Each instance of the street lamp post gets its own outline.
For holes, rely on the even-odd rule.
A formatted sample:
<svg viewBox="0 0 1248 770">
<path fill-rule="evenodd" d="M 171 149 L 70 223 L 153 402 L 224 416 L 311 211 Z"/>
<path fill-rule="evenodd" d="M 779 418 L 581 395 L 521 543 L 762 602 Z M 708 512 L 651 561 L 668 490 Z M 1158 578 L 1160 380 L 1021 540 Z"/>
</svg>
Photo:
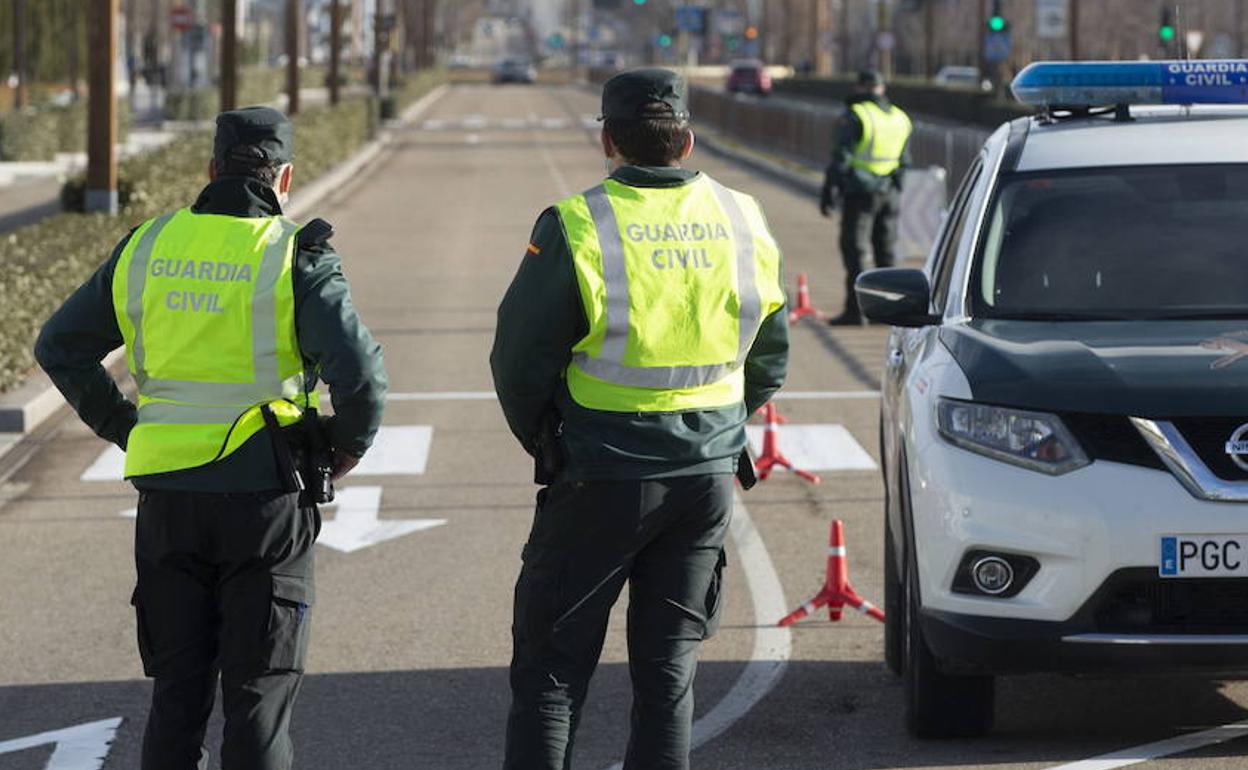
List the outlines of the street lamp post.
<svg viewBox="0 0 1248 770">
<path fill-rule="evenodd" d="M 118 212 L 117 180 L 117 167 L 115 147 L 117 137 L 116 74 L 115 64 L 118 52 L 118 28 L 119 0 L 89 0 L 89 45 L 88 162 L 84 205 L 86 211 L 114 215 Z"/>
<path fill-rule="evenodd" d="M 220 108 L 222 112 L 233 110 L 237 107 L 238 79 L 238 53 L 237 26 L 238 0 L 221 0 L 221 41 Z"/>
<path fill-rule="evenodd" d="M 301 0 L 287 0 L 286 11 L 285 45 L 287 57 L 287 93 L 288 97 L 287 112 L 290 116 L 298 113 L 300 106 L 299 94 L 300 82 L 299 59 L 299 39 L 301 4 Z"/>
</svg>

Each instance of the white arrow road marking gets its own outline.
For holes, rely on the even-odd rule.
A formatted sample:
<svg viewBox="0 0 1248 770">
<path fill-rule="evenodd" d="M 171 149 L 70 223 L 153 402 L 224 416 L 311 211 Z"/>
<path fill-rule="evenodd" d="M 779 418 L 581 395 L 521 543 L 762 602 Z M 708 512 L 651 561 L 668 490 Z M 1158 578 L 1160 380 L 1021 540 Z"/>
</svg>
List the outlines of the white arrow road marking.
<svg viewBox="0 0 1248 770">
<path fill-rule="evenodd" d="M 1248 736 L 1248 720 L 1160 741 L 1054 767 L 1049 770 L 1112 770 L 1146 762 L 1154 759 L 1178 754 Z"/>
<path fill-rule="evenodd" d="M 777 627 L 776 620 L 789 610 L 780 579 L 760 534 L 755 527 L 748 510 L 739 496 L 734 496 L 734 513 L 731 522 L 731 532 L 737 548 L 737 561 L 742 565 L 750 591 L 755 617 L 755 637 L 750 659 L 728 693 L 708 712 L 692 725 L 691 748 L 696 749 L 724 732 L 745 715 L 774 688 L 784 674 L 791 655 L 792 638 L 789 627 Z M 622 770 L 623 763 L 616 763 L 607 770 Z"/>
<path fill-rule="evenodd" d="M 419 475 L 425 472 L 433 435 L 433 426 L 384 426 L 379 429 L 373 445 L 356 468 L 351 472 L 351 476 L 374 475 Z"/>
<path fill-rule="evenodd" d="M 111 718 L 21 738 L 0 742 L 0 754 L 12 753 L 50 744 L 56 745 L 44 770 L 98 770 L 103 767 L 118 728 L 122 722 L 122 718 Z"/>
<path fill-rule="evenodd" d="M 373 446 L 357 468 L 352 471 L 352 476 L 369 475 L 417 475 L 425 473 L 433 432 L 432 426 L 383 426 L 379 430 Z M 81 476 L 81 481 L 123 481 L 125 457 L 124 451 L 110 444 Z"/>
<path fill-rule="evenodd" d="M 124 473 L 125 454 L 119 447 L 110 444 L 85 471 L 79 479 L 83 481 L 119 481 L 123 479 Z"/>
<path fill-rule="evenodd" d="M 349 553 L 418 531 L 430 529 L 447 524 L 445 519 L 384 520 L 378 519 L 382 490 L 381 486 L 364 486 L 340 489 L 335 502 L 321 508 L 336 508 L 334 519 L 323 523 L 317 542 L 345 553 Z"/>
<path fill-rule="evenodd" d="M 778 427 L 779 449 L 795 466 L 804 470 L 874 470 L 878 467 L 873 459 L 844 426 L 832 424 L 822 425 L 805 425 L 783 424 Z M 746 428 L 752 452 L 757 456 L 761 451 L 765 426 L 751 425 Z"/>
</svg>

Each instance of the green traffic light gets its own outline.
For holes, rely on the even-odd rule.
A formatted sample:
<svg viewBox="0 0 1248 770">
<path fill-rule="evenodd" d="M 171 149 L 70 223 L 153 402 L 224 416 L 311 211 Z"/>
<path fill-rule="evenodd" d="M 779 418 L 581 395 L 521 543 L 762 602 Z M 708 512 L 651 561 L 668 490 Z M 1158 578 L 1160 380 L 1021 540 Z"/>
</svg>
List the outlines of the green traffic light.
<svg viewBox="0 0 1248 770">
<path fill-rule="evenodd" d="M 633 0 L 634 4 L 638 6 L 642 6 L 646 4 L 647 0 Z"/>
<path fill-rule="evenodd" d="M 988 25 L 990 30 L 994 32 L 1000 32 L 1004 30 L 1006 26 L 1006 20 L 1001 16 L 997 15 L 990 18 Z"/>
<path fill-rule="evenodd" d="M 659 46 L 663 48 L 667 48 L 671 47 L 672 43 L 672 36 L 665 34 L 663 34 L 658 37 L 658 42 Z"/>
<path fill-rule="evenodd" d="M 1173 26 L 1166 25 L 1159 28 L 1158 33 L 1160 40 L 1167 42 L 1172 41 L 1175 36 L 1175 30 Z"/>
</svg>

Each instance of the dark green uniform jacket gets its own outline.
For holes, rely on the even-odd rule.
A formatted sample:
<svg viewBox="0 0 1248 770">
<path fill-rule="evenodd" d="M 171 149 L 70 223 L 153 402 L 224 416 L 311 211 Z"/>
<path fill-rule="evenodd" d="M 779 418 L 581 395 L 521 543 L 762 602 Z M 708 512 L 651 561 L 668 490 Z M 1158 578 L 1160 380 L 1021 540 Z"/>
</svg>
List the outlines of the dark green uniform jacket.
<svg viewBox="0 0 1248 770">
<path fill-rule="evenodd" d="M 299 246 L 294 260 L 293 281 L 298 342 L 306 364 L 309 387 L 313 387 L 318 377 L 328 383 L 335 415 L 330 422 L 330 435 L 336 447 L 359 457 L 370 447 L 381 420 L 388 385 L 380 348 L 356 314 L 338 254 L 326 243 Z M 44 325 L 36 345 L 35 357 L 84 422 L 100 436 L 124 449 L 130 431 L 136 422 L 136 406 L 123 396 L 100 362 L 109 352 L 125 344 L 115 316 L 111 287 L 114 269 L 130 235 L 119 243 L 110 257 Z M 133 478 L 138 488 L 215 492 L 254 492 L 281 489 L 269 436 L 262 430 L 224 460 L 194 469 Z M 274 191 L 262 184 L 242 178 L 222 178 L 206 186 L 192 208 L 193 212 L 246 217 L 273 216 L 282 212 Z"/>
<path fill-rule="evenodd" d="M 875 101 L 884 111 L 893 107 L 886 97 L 878 97 L 871 94 L 856 94 L 848 97 L 845 102 L 845 114 L 839 124 L 831 161 L 826 170 L 824 189 L 836 189 L 845 197 L 869 195 L 887 191 L 890 184 L 900 190 L 905 170 L 912 165 L 910 142 L 907 142 L 903 150 L 898 171 L 888 177 L 881 177 L 853 168 L 851 163 L 856 147 L 863 135 L 863 127 L 859 118 L 851 109 L 854 104 L 865 101 Z"/>
<path fill-rule="evenodd" d="M 745 403 L 722 409 L 676 413 L 616 413 L 584 409 L 571 399 L 563 380 L 573 346 L 589 332 L 567 237 L 555 208 L 544 211 L 535 225 L 529 250 L 499 308 L 496 334 L 491 360 L 496 390 L 511 430 L 531 454 L 535 451 L 535 440 L 544 415 L 554 408 L 563 419 L 564 479 L 649 479 L 689 475 L 735 472 L 737 459 L 745 444 L 744 425 L 748 417 L 780 388 L 787 370 L 788 348 L 787 311 L 783 308 L 765 319 L 745 364 Z M 621 167 L 611 178 L 634 187 L 668 187 L 684 185 L 698 177 L 697 172 L 674 168 Z"/>
</svg>

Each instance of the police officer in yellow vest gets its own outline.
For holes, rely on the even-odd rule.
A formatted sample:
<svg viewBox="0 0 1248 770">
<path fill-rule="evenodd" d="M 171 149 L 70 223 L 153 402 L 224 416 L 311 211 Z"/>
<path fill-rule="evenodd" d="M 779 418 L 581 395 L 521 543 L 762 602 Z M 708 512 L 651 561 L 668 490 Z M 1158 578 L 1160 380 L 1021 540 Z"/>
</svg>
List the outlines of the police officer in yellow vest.
<svg viewBox="0 0 1248 770">
<path fill-rule="evenodd" d="M 827 217 L 839 205 L 842 210 L 840 244 L 846 276 L 845 285 L 846 299 L 843 313 L 829 321 L 833 325 L 859 325 L 862 321 L 854 289 L 854 282 L 863 269 L 864 244 L 870 242 L 877 268 L 894 265 L 904 172 L 910 164 L 909 143 L 913 128 L 909 117 L 886 98 L 884 81 L 879 72 L 868 70 L 859 73 L 855 91 L 846 101 L 846 112 L 841 122 L 832 160 L 826 171 L 820 205 L 821 212 Z"/>
<path fill-rule="evenodd" d="M 724 543 L 732 507 L 734 471 L 749 472 L 743 424 L 781 387 L 789 350 L 778 249 L 755 199 L 681 165 L 694 149 L 684 80 L 670 70 L 642 69 L 616 75 L 604 86 L 602 146 L 610 175 L 599 185 L 562 201 L 541 214 L 511 287 L 501 303 L 491 361 L 497 393 L 511 429 L 538 464 L 537 508 L 515 591 L 511 684 L 513 696 L 507 729 L 505 769 L 562 770 L 571 766 L 572 743 L 613 606 L 626 583 L 629 587 L 628 642 L 634 697 L 626 770 L 674 770 L 688 767 L 696 658 L 700 642 L 715 631 L 723 597 Z"/>
<path fill-rule="evenodd" d="M 324 434 L 330 447 L 321 463 L 337 478 L 348 472 L 368 448 L 379 425 L 387 385 L 379 348 L 354 312 L 339 258 L 327 241 L 333 230 L 319 219 L 302 228 L 281 214 L 292 180 L 293 126 L 281 113 L 268 108 L 249 108 L 219 115 L 209 183 L 192 206 L 143 222 L 121 241 L 108 261 L 45 323 L 35 356 L 82 418 L 97 434 L 126 450 L 125 475 L 140 492 L 135 547 L 138 581 L 132 600 L 137 612 L 139 649 L 145 673 L 155 679 L 151 709 L 143 741 L 142 770 L 186 770 L 209 767 L 204 736 L 219 682 L 225 719 L 221 764 L 228 770 L 285 770 L 293 764 L 288 725 L 302 674 L 314 601 L 313 546 L 321 523 L 311 490 L 317 472 L 305 462 L 310 436 Z M 125 398 L 99 362 L 122 343 L 138 390 L 137 406 Z M 315 417 L 317 377 L 328 384 L 336 415 L 322 425 Z"/>
</svg>

